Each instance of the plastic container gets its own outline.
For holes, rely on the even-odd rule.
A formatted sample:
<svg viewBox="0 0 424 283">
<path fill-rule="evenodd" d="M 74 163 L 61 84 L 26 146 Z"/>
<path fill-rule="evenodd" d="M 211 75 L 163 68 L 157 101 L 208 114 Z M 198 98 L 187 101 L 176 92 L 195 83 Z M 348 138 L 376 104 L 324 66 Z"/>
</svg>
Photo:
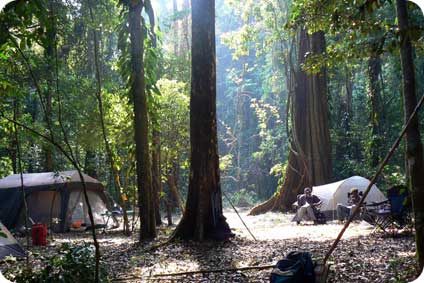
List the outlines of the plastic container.
<svg viewBox="0 0 424 283">
<path fill-rule="evenodd" d="M 32 242 L 34 246 L 46 246 L 47 244 L 47 226 L 44 224 L 33 224 L 32 227 Z"/>
</svg>

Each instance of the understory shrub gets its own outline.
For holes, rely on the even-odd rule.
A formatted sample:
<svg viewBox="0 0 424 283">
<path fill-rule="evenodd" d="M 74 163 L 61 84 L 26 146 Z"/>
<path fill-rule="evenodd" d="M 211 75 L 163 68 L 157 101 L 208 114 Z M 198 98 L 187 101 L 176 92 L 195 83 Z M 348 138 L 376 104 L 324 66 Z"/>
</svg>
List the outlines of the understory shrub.
<svg viewBox="0 0 424 283">
<path fill-rule="evenodd" d="M 47 257 L 42 260 L 41 266 L 35 267 L 31 265 L 27 267 L 24 263 L 9 265 L 5 272 L 5 277 L 17 283 L 25 282 L 26 283 L 39 283 L 43 282 L 50 283 L 77 283 L 94 282 L 95 278 L 95 255 L 94 246 L 85 243 L 76 245 L 62 244 L 54 255 Z M 110 282 L 105 268 L 101 264 L 100 273 L 100 282 Z"/>
</svg>

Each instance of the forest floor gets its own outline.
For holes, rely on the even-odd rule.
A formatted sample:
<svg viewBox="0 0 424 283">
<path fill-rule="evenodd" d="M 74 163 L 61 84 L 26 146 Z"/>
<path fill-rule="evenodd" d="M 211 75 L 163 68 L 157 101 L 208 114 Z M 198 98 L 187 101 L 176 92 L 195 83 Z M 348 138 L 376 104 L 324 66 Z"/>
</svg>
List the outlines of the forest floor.
<svg viewBox="0 0 424 283">
<path fill-rule="evenodd" d="M 190 271 L 275 264 L 277 260 L 281 259 L 289 252 L 295 250 L 303 250 L 311 252 L 314 258 L 322 259 L 343 226 L 334 222 L 323 225 L 302 224 L 298 225 L 290 221 L 293 214 L 269 213 L 257 216 L 247 216 L 248 209 L 241 209 L 240 214 L 258 241 L 253 240 L 233 210 L 225 210 L 225 215 L 236 237 L 224 243 L 210 242 L 199 243 L 187 242 L 168 243 L 146 252 L 146 247 L 165 241 L 174 227 L 160 227 L 158 238 L 153 242 L 138 245 L 136 232 L 130 237 L 123 236 L 120 231 L 113 230 L 98 234 L 101 245 L 102 258 L 114 282 L 269 282 L 271 269 L 230 272 L 208 273 L 188 275 L 153 277 L 162 274 Z M 416 277 L 416 268 L 414 255 L 415 249 L 414 236 L 408 235 L 394 237 L 384 237 L 379 233 L 371 234 L 373 227 L 363 223 L 353 223 L 348 229 L 331 259 L 331 268 L 328 282 L 397 282 L 409 282 Z M 90 242 L 90 233 L 81 233 L 54 234 L 55 239 L 46 247 L 31 248 L 41 253 L 55 253 L 55 247 L 65 242 Z"/>
</svg>

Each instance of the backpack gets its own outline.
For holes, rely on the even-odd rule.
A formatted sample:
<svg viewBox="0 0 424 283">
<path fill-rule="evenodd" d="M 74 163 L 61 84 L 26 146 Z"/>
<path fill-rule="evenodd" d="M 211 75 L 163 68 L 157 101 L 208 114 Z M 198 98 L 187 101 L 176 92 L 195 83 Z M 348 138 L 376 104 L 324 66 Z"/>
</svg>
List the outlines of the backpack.
<svg viewBox="0 0 424 283">
<path fill-rule="evenodd" d="M 276 268 L 271 272 L 271 276 L 270 281 L 272 283 L 315 283 L 315 279 L 314 266 L 310 252 L 302 252 L 292 251 L 283 259 L 277 262 Z"/>
</svg>

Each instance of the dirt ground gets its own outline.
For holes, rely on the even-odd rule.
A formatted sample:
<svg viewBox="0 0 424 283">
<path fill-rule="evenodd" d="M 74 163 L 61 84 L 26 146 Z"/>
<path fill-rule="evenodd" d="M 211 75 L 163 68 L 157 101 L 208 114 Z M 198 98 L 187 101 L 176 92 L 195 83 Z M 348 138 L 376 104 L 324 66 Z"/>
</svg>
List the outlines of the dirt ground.
<svg viewBox="0 0 424 283">
<path fill-rule="evenodd" d="M 154 242 L 137 244 L 137 232 L 130 237 L 123 236 L 120 231 L 112 230 L 99 234 L 99 240 L 101 244 L 102 258 L 114 282 L 268 282 L 272 268 L 260 270 L 246 270 L 234 272 L 205 273 L 201 274 L 173 276 L 159 276 L 168 273 L 225 268 L 236 268 L 248 266 L 274 264 L 289 252 L 295 250 L 303 250 L 311 252 L 314 258 L 319 259 L 323 257 L 343 226 L 334 222 L 323 225 L 313 225 L 308 223 L 297 225 L 290 221 L 293 214 L 269 213 L 257 216 L 247 216 L 248 209 L 240 209 L 241 216 L 256 238 L 257 242 L 251 237 L 234 211 L 226 209 L 225 216 L 237 237 L 225 243 L 209 242 L 200 243 L 190 242 L 180 242 L 167 244 L 146 253 L 146 248 L 166 240 L 174 227 L 160 227 L 159 236 Z M 363 223 L 353 223 L 346 232 L 338 247 L 331 258 L 331 269 L 328 282 L 399 282 L 409 282 L 416 277 L 416 268 L 414 256 L 415 245 L 413 236 L 385 237 L 380 233 L 371 234 L 374 227 Z M 57 245 L 64 242 L 90 241 L 90 234 L 86 232 L 70 233 L 54 235 L 55 240 L 46 247 L 31 248 L 34 251 L 53 253 Z"/>
</svg>

